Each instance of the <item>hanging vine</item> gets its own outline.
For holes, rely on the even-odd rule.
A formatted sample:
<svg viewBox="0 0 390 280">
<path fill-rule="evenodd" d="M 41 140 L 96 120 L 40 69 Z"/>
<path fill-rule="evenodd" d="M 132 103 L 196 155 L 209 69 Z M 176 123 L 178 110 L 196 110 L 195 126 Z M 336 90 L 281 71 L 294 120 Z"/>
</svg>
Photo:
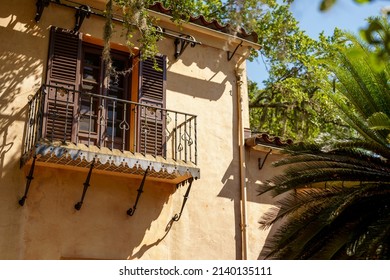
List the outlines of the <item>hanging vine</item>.
<svg viewBox="0 0 390 280">
<path fill-rule="evenodd" d="M 107 78 L 110 74 L 112 70 L 112 61 L 110 53 L 110 44 L 113 32 L 113 30 L 114 26 L 112 21 L 113 5 L 113 0 L 109 0 L 106 5 L 106 9 L 104 13 L 105 13 L 106 21 L 104 27 L 103 38 L 104 42 L 104 46 L 102 55 L 103 57 L 103 61 L 105 65 L 105 75 Z"/>
<path fill-rule="evenodd" d="M 114 78 L 120 75 L 125 75 L 133 69 L 129 69 L 120 73 L 115 70 L 112 65 L 112 60 L 110 54 L 110 44 L 115 26 L 113 22 L 114 8 L 119 9 L 123 20 L 123 27 L 126 44 L 128 47 L 131 54 L 136 46 L 134 42 L 134 34 L 140 35 L 137 39 L 139 50 L 140 48 L 140 59 L 144 60 L 148 58 L 154 58 L 158 51 L 157 42 L 161 39 L 161 35 L 157 27 L 155 19 L 149 15 L 147 9 L 153 1 L 131 0 L 109 0 L 106 5 L 105 14 L 106 19 L 103 37 L 104 41 L 103 60 L 106 66 L 105 77 L 113 76 Z M 158 69 L 157 64 L 155 61 L 155 68 Z"/>
</svg>

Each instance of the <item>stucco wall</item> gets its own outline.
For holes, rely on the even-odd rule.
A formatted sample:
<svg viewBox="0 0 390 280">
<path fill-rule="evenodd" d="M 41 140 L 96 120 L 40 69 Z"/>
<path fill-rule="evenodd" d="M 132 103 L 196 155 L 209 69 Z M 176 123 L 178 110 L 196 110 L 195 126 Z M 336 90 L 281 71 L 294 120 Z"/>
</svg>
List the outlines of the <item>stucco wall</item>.
<svg viewBox="0 0 390 280">
<path fill-rule="evenodd" d="M 248 236 L 249 240 L 248 259 L 263 259 L 264 255 L 262 252 L 264 245 L 268 243 L 268 238 L 272 233 L 272 227 L 268 229 L 261 229 L 259 222 L 262 216 L 272 208 L 273 208 L 275 199 L 268 193 L 259 195 L 263 185 L 269 180 L 283 171 L 283 167 L 274 167 L 273 163 L 278 161 L 285 157 L 285 154 L 281 153 L 280 149 L 263 146 L 259 146 L 259 149 L 247 147 L 246 151 L 248 203 Z M 264 165 L 259 167 L 259 159 L 260 161 L 260 165 Z"/>
<path fill-rule="evenodd" d="M 198 115 L 198 164 L 202 178 L 193 183 L 189 199 L 179 222 L 167 226 L 172 216 L 179 212 L 187 185 L 176 189 L 175 185 L 147 181 L 134 217 L 126 216 L 126 210 L 133 205 L 141 179 L 93 173 L 84 204 L 80 211 L 74 210 L 74 204 L 79 200 L 88 170 L 76 171 L 37 165 L 25 207 L 18 206 L 17 200 L 23 195 L 29 166 L 19 169 L 19 160 L 22 152 L 23 134 L 26 119 L 28 96 L 35 93 L 42 82 L 46 64 L 49 38 L 49 29 L 51 25 L 72 29 L 74 25 L 74 10 L 52 4 L 45 10 L 39 23 L 35 23 L 35 1 L 18 0 L 14 1 L 2 1 L 0 5 L 0 79 L 0 206 L 0 259 L 48 259 L 71 258 L 122 259 L 239 259 L 241 254 L 239 167 L 237 139 L 237 105 L 236 68 L 239 60 L 243 61 L 240 50 L 232 60 L 228 62 L 226 51 L 234 49 L 234 44 L 228 40 L 222 41 L 185 26 L 181 31 L 190 33 L 203 44 L 194 48 L 188 47 L 179 59 L 175 60 L 173 39 L 164 39 L 159 42 L 160 52 L 167 55 L 168 61 L 166 108 Z M 249 173 L 250 191 L 249 195 L 250 229 L 250 258 L 258 258 L 264 234 L 256 230 L 257 221 L 268 202 L 255 198 L 254 190 L 256 173 Z M 80 31 L 98 38 L 102 38 L 103 19 L 92 17 L 84 22 Z M 246 80 L 244 77 L 244 127 L 249 126 L 246 92 Z M 119 28 L 114 35 L 113 42 L 122 43 L 121 32 Z M 169 21 L 160 25 L 179 30 Z M 238 67 L 245 68 L 245 62 L 240 62 Z"/>
</svg>

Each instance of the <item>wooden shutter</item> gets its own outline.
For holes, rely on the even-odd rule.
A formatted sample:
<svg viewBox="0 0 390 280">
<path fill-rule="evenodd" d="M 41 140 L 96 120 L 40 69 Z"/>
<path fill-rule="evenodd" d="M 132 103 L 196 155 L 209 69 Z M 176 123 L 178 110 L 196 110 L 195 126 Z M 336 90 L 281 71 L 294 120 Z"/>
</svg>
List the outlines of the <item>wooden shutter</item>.
<svg viewBox="0 0 390 280">
<path fill-rule="evenodd" d="M 45 114 L 43 129 L 43 136 L 49 140 L 75 141 L 76 121 L 76 105 L 78 102 L 78 93 L 80 82 L 80 68 L 81 46 L 81 33 L 55 27 L 51 27 L 50 41 L 46 80 L 47 89 L 46 93 Z"/>
<path fill-rule="evenodd" d="M 139 152 L 155 155 L 165 156 L 166 152 L 165 145 L 165 111 L 142 106 L 139 110 L 138 131 L 138 142 Z M 156 60 L 159 70 L 154 69 L 154 59 L 149 59 L 140 62 L 139 95 L 139 103 L 159 108 L 165 108 L 166 75 L 166 56 L 156 56 Z"/>
</svg>

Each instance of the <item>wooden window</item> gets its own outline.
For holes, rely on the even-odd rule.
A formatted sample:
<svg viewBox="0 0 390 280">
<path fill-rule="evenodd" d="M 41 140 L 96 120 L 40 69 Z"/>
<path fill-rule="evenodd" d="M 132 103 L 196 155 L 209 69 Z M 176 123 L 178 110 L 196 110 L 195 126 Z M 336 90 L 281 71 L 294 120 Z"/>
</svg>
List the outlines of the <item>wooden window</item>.
<svg viewBox="0 0 390 280">
<path fill-rule="evenodd" d="M 45 113 L 43 128 L 43 136 L 53 141 L 59 140 L 133 151 L 165 156 L 165 111 L 157 110 L 146 106 L 151 106 L 163 109 L 165 104 L 166 64 L 165 56 L 157 56 L 156 60 L 161 71 L 155 70 L 153 60 L 140 61 L 138 67 L 139 71 L 129 71 L 133 63 L 128 53 L 112 50 L 113 67 L 118 71 L 128 73 L 123 75 L 117 75 L 105 78 L 101 46 L 82 41 L 81 33 L 54 27 L 51 30 L 51 34 L 46 83 L 48 85 L 46 98 Z M 145 105 L 130 105 L 122 100 L 131 100 Z"/>
<path fill-rule="evenodd" d="M 79 120 L 79 141 L 86 144 L 92 144 L 111 148 L 122 149 L 123 145 L 128 148 L 129 138 L 128 129 L 122 129 L 125 122 L 128 128 L 130 122 L 129 105 L 122 100 L 129 100 L 131 72 L 125 70 L 130 69 L 131 59 L 127 53 L 113 52 L 112 55 L 113 66 L 115 70 L 124 74 L 113 75 L 108 79 L 104 79 L 105 71 L 102 59 L 102 50 L 100 47 L 83 44 L 81 69 L 82 73 L 81 82 L 81 88 L 83 93 L 80 97 Z M 100 96 L 105 97 L 110 98 L 100 98 Z"/>
</svg>

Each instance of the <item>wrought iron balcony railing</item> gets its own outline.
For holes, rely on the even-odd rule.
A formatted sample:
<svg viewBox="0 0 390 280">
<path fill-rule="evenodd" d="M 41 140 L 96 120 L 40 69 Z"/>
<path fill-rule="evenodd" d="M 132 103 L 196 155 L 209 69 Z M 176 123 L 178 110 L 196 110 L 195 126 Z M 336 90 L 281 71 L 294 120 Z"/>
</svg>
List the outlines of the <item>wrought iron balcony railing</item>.
<svg viewBox="0 0 390 280">
<path fill-rule="evenodd" d="M 119 99 L 112 95 L 101 95 L 59 87 L 44 85 L 29 99 L 28 122 L 26 128 L 23 154 L 27 154 L 32 151 L 37 142 L 43 140 L 51 142 L 82 144 L 113 150 L 128 151 L 134 153 L 148 154 L 155 157 L 160 156 L 164 158 L 191 163 L 197 165 L 197 120 L 195 115 L 153 106 L 153 102 L 140 103 Z"/>
</svg>

